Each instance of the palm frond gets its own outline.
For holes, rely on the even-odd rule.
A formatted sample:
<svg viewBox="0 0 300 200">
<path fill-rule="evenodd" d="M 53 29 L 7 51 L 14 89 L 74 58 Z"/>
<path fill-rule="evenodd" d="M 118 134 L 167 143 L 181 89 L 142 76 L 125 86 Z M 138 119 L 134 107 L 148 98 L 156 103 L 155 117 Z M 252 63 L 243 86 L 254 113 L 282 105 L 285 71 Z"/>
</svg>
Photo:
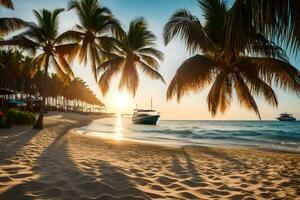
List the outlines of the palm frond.
<svg viewBox="0 0 300 200">
<path fill-rule="evenodd" d="M 128 92 L 134 96 L 135 96 L 139 83 L 139 77 L 138 72 L 136 68 L 136 65 L 132 57 L 128 57 L 125 62 L 124 66 L 122 69 L 121 76 L 119 84 L 119 89 L 120 91 L 126 88 Z"/>
<path fill-rule="evenodd" d="M 222 112 L 224 112 L 229 105 L 231 104 L 232 98 L 232 85 L 231 81 L 227 75 L 228 74 L 226 74 L 222 72 L 217 75 L 217 76 L 211 88 L 207 97 L 207 102 L 209 111 L 210 111 L 213 117 L 217 114 L 218 108 Z"/>
<path fill-rule="evenodd" d="M 37 18 L 38 26 L 40 29 L 44 30 L 43 34 L 45 38 L 51 39 L 52 40 L 56 38 L 58 33 L 58 22 L 57 18 L 60 13 L 64 11 L 64 9 L 55 9 L 52 11 L 50 11 L 46 9 L 41 9 L 43 10 L 33 10 L 35 17 Z"/>
<path fill-rule="evenodd" d="M 161 74 L 146 63 L 142 61 L 139 61 L 139 65 L 143 72 L 148 76 L 153 79 L 157 79 L 163 81 L 161 82 L 165 83 L 165 81 Z"/>
<path fill-rule="evenodd" d="M 120 67 L 121 69 L 121 66 L 118 66 L 124 61 L 124 57 L 114 56 L 103 62 L 97 67 L 97 74 L 101 74 L 100 73 L 107 70 L 108 68 L 113 67 L 118 67 L 116 68 Z"/>
<path fill-rule="evenodd" d="M 110 52 L 116 48 L 113 47 L 115 47 L 119 44 L 118 40 L 112 37 L 108 36 L 100 36 L 98 37 L 97 38 L 97 44 L 99 49 L 106 52 Z"/>
<path fill-rule="evenodd" d="M 257 33 L 258 34 L 254 34 L 250 37 L 249 37 L 243 52 L 245 54 L 250 54 L 257 57 L 259 56 L 261 57 L 274 58 L 286 61 L 288 60 L 288 58 L 285 51 L 280 47 L 275 44 L 262 35 Z"/>
<path fill-rule="evenodd" d="M 84 40 L 83 39 L 81 46 L 80 50 L 79 48 L 78 56 L 79 60 L 82 64 L 83 61 L 85 65 L 87 64 L 87 60 L 89 49 L 89 44 Z"/>
<path fill-rule="evenodd" d="M 84 36 L 85 35 L 81 32 L 72 30 L 68 30 L 61 34 L 56 38 L 56 42 L 59 43 L 66 41 L 69 42 L 80 42 Z"/>
<path fill-rule="evenodd" d="M 285 61 L 280 60 L 271 58 L 266 58 L 252 57 L 250 58 L 244 58 L 243 63 L 248 62 L 251 67 L 255 67 L 259 74 L 259 77 L 265 81 L 269 84 L 275 84 L 275 86 L 282 88 L 282 89 L 294 92 L 299 95 L 300 93 L 300 73 L 298 69 L 294 67 L 289 63 Z"/>
<path fill-rule="evenodd" d="M 57 55 L 57 58 L 54 59 L 58 59 L 56 61 L 59 65 L 60 68 L 64 73 L 66 75 L 71 79 L 74 79 L 74 74 L 71 68 L 71 67 L 64 57 L 60 55 Z"/>
<path fill-rule="evenodd" d="M 6 8 L 13 9 L 14 9 L 14 6 L 11 0 L 0 0 L 0 5 Z"/>
<path fill-rule="evenodd" d="M 34 54 L 36 54 L 35 53 L 37 49 L 40 45 L 36 42 L 26 37 L 21 35 L 16 35 L 18 36 L 15 36 L 11 39 L 4 41 L 2 41 L 2 45 L 18 46 L 20 48 L 28 51 Z"/>
<path fill-rule="evenodd" d="M 110 87 L 110 85 L 111 79 L 119 73 L 123 67 L 124 63 L 124 60 L 118 59 L 119 60 L 115 60 L 110 64 L 109 65 L 105 71 L 100 77 L 98 81 L 98 84 L 103 95 L 105 96 L 107 93 Z"/>
<path fill-rule="evenodd" d="M 150 31 L 149 32 L 147 23 L 144 18 L 137 18 L 132 21 L 131 21 L 127 35 L 128 42 L 130 46 L 131 49 L 136 50 L 140 49 L 145 47 L 154 45 L 154 42 L 156 38 L 154 34 Z"/>
<path fill-rule="evenodd" d="M 8 34 L 25 27 L 29 24 L 28 23 L 18 18 L 0 18 L 0 36 L 3 36 Z"/>
<path fill-rule="evenodd" d="M 111 51 L 115 51 L 116 42 L 116 38 L 110 37 L 113 35 L 118 35 L 121 28 L 118 20 L 114 17 L 109 9 L 100 5 L 97 0 L 74 0 L 69 2 L 68 7 L 69 10 L 75 10 L 79 18 L 80 24 L 75 26 L 75 31 L 71 31 L 64 33 L 66 34 L 61 37 L 81 43 L 81 48 L 78 54 L 80 62 L 84 62 L 85 66 L 89 59 L 91 67 L 95 80 L 97 80 L 97 68 L 103 60 L 107 59 L 108 55 Z"/>
<path fill-rule="evenodd" d="M 206 32 L 210 39 L 214 41 L 215 44 L 222 44 L 224 41 L 225 30 L 226 26 L 225 26 L 227 18 L 228 11 L 225 2 L 221 0 L 198 0 L 198 2 L 202 11 L 203 11 L 203 15 L 206 21 L 205 20 L 204 28 Z"/>
<path fill-rule="evenodd" d="M 228 50 L 233 46 L 239 46 L 241 49 L 253 31 L 264 35 L 265 37 L 270 38 L 280 45 L 285 47 L 295 53 L 299 52 L 300 42 L 300 14 L 299 10 L 300 4 L 299 0 L 286 0 L 282 1 L 278 0 L 261 0 L 257 1 L 241 0 L 236 0 L 231 8 L 230 13 L 226 39 L 226 46 Z"/>
<path fill-rule="evenodd" d="M 173 15 L 165 26 L 164 29 L 163 34 L 164 40 L 166 45 L 167 44 L 173 39 L 177 36 L 184 41 L 186 45 L 188 50 L 191 52 L 195 52 L 201 50 L 205 52 L 214 50 L 214 44 L 208 36 L 201 24 L 198 18 L 187 11 L 185 10 L 179 10 Z"/>
<path fill-rule="evenodd" d="M 300 42 L 300 14 L 299 10 L 300 6 L 300 2 L 297 0 L 288 0 L 282 1 L 274 0 L 276 1 L 268 0 L 260 0 L 258 4 L 250 1 L 254 17 L 254 25 L 266 35 L 270 38 L 274 38 L 280 44 L 285 44 L 287 48 L 291 50 L 295 53 L 299 52 Z"/>
<path fill-rule="evenodd" d="M 181 97 L 190 92 L 197 92 L 202 89 L 206 86 L 212 83 L 213 79 L 218 71 L 217 64 L 213 60 L 208 57 L 201 55 L 196 55 L 186 60 L 178 69 L 176 73 L 168 87 L 167 92 L 167 99 L 171 99 L 175 95 L 177 96 L 177 100 L 180 101 Z"/>
<path fill-rule="evenodd" d="M 142 59 L 144 63 L 148 63 L 146 64 L 152 67 L 152 68 L 157 69 L 159 68 L 159 64 L 157 60 L 151 56 L 146 55 L 142 54 L 139 54 L 140 59 Z"/>
<path fill-rule="evenodd" d="M 90 44 L 89 53 L 91 65 L 93 76 L 94 74 L 95 81 L 97 81 L 97 65 L 98 67 L 101 63 L 100 55 L 98 50 L 95 46 L 94 44 Z"/>
<path fill-rule="evenodd" d="M 228 22 L 225 39 L 225 49 L 227 53 L 232 53 L 236 55 L 237 56 L 240 52 L 244 52 L 246 46 L 249 38 L 254 34 L 252 33 L 256 33 L 255 29 L 253 26 L 252 19 L 254 18 L 253 15 L 252 7 L 250 6 L 251 2 L 249 1 L 242 1 L 238 0 L 236 1 L 235 1 L 229 12 Z"/>
<path fill-rule="evenodd" d="M 135 96 L 136 91 L 139 83 L 139 76 L 137 68 L 142 69 L 144 73 L 152 78 L 164 81 L 162 76 L 156 70 L 159 66 L 158 60 L 163 60 L 163 53 L 156 49 L 154 43 L 156 38 L 152 32 L 148 28 L 146 21 L 142 18 L 137 18 L 130 23 L 128 31 L 121 30 L 121 34 L 114 39 L 106 35 L 97 37 L 98 44 L 96 44 L 97 48 L 101 55 L 101 60 L 105 61 L 101 63 L 98 68 L 98 74 L 105 70 L 104 75 L 100 76 L 102 84 L 98 84 L 103 92 L 107 92 L 110 80 L 111 79 L 106 76 L 113 75 L 107 71 L 113 67 L 117 68 L 116 71 L 121 72 L 121 76 L 119 84 L 119 90 L 126 88 L 128 92 Z"/>
<path fill-rule="evenodd" d="M 249 110 L 253 110 L 259 118 L 260 120 L 261 118 L 261 116 L 257 105 L 252 95 L 250 90 L 247 85 L 242 78 L 242 77 L 236 74 L 235 77 L 235 84 L 234 86 L 236 90 L 238 99 L 241 104 L 242 105 L 249 109 Z"/>
<path fill-rule="evenodd" d="M 55 48 L 56 53 L 61 56 L 66 58 L 68 62 L 69 62 L 73 61 L 78 54 L 79 50 L 80 52 L 81 45 L 77 43 L 69 43 L 65 44 L 57 45 Z"/>
<path fill-rule="evenodd" d="M 57 77 L 61 80 L 64 82 L 62 83 L 70 83 L 71 81 L 71 77 L 62 70 L 62 67 L 58 61 L 54 58 L 53 59 L 51 63 L 53 64 L 53 65 L 56 72 Z"/>
<path fill-rule="evenodd" d="M 39 54 L 41 55 L 36 56 L 32 62 L 34 66 L 35 65 L 38 66 L 38 69 L 42 69 L 44 67 L 46 59 L 46 55 L 43 53 Z"/>
<path fill-rule="evenodd" d="M 151 56 L 161 61 L 165 60 L 164 59 L 164 55 L 163 52 L 160 51 L 152 47 L 145 47 L 147 48 L 143 48 L 139 49 L 136 51 L 137 53 L 146 55 Z"/>
<path fill-rule="evenodd" d="M 273 89 L 265 81 L 260 78 L 260 74 L 259 73 L 260 69 L 256 66 L 254 65 L 250 62 L 241 62 L 243 61 L 239 62 L 234 66 L 236 70 L 236 73 L 238 73 L 249 87 L 252 94 L 256 94 L 256 96 L 260 96 L 262 95 L 267 102 L 273 106 L 278 106 L 278 102 L 277 97 Z"/>
</svg>

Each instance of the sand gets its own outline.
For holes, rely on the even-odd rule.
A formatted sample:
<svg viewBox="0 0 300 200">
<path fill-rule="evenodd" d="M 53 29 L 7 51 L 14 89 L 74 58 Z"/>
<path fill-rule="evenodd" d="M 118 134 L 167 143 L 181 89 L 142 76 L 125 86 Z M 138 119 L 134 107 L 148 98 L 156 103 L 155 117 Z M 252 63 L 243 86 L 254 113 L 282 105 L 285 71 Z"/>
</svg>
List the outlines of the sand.
<svg viewBox="0 0 300 200">
<path fill-rule="evenodd" d="M 194 147 L 170 147 L 122 141 L 102 139 L 81 135 L 73 132 L 72 128 L 86 125 L 100 116 L 54 113 L 45 117 L 45 129 L 41 131 L 30 130 L 30 127 L 15 127 L 9 130 L 0 130 L 0 200 L 27 199 L 121 199 L 127 200 L 136 199 L 300 199 L 300 155 L 294 153 L 268 151 L 264 150 L 240 148 Z"/>
</svg>

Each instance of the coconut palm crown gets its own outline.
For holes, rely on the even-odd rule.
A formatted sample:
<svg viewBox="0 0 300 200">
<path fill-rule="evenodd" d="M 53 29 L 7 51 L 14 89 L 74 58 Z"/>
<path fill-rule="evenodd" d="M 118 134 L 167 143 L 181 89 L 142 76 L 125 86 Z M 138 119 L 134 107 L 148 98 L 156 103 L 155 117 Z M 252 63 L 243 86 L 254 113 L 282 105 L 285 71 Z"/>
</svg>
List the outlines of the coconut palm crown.
<svg viewBox="0 0 300 200">
<path fill-rule="evenodd" d="M 111 36 L 112 33 L 117 33 L 119 28 L 119 23 L 114 17 L 109 9 L 105 7 L 100 6 L 96 0 L 79 0 L 75 1 L 70 1 L 68 6 L 69 10 L 75 10 L 79 19 L 80 23 L 75 26 L 73 30 L 67 31 L 65 34 L 68 38 L 80 43 L 81 45 L 78 55 L 81 62 L 87 64 L 88 58 L 94 75 L 95 80 L 97 80 L 97 75 L 96 70 L 104 58 L 105 56 L 105 52 L 110 49 L 114 40 Z"/>
<path fill-rule="evenodd" d="M 110 84 L 112 78 L 118 74 L 121 73 L 119 85 L 119 90 L 126 88 L 134 97 L 138 87 L 139 81 L 139 77 L 138 70 L 142 71 L 148 76 L 153 79 L 158 79 L 164 82 L 163 78 L 158 71 L 159 65 L 159 61 L 163 61 L 163 53 L 155 48 L 154 43 L 156 38 L 151 31 L 149 31 L 146 21 L 142 18 L 137 18 L 130 23 L 129 29 L 127 32 L 123 31 L 118 38 L 114 51 L 110 51 L 110 57 L 104 62 L 99 66 L 97 70 L 100 75 L 98 83 L 101 90 L 104 95 L 106 94 L 109 88 Z"/>
<path fill-rule="evenodd" d="M 251 25 L 247 30 L 242 29 L 239 33 L 243 36 L 243 44 L 227 43 L 228 35 L 228 26 L 232 12 L 222 0 L 197 0 L 204 14 L 205 22 L 203 27 L 198 18 L 186 10 L 179 10 L 174 14 L 164 28 L 164 33 L 165 44 L 167 44 L 176 37 L 182 39 L 190 52 L 194 54 L 192 57 L 184 61 L 178 69 L 169 86 L 167 92 L 167 99 L 177 96 L 178 102 L 186 94 L 190 92 L 197 92 L 206 87 L 211 86 L 209 93 L 207 97 L 208 108 L 213 117 L 219 112 L 225 112 L 230 105 L 235 94 L 241 105 L 255 112 L 260 119 L 261 117 L 257 104 L 254 98 L 256 96 L 261 96 L 270 104 L 274 106 L 278 106 L 278 101 L 275 93 L 271 86 L 275 85 L 300 95 L 300 74 L 298 70 L 290 64 L 284 51 L 266 38 L 261 34 Z M 230 26 L 233 30 L 236 26 Z M 231 30 L 232 34 L 237 31 Z"/>
</svg>

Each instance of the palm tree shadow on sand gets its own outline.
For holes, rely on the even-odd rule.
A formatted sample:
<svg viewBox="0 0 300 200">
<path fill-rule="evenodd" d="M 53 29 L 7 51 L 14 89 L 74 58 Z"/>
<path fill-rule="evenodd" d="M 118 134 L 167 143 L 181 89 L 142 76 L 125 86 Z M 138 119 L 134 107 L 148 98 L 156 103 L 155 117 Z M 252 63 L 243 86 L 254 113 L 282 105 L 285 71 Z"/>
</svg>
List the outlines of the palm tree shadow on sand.
<svg viewBox="0 0 300 200">
<path fill-rule="evenodd" d="M 3 164 L 10 163 L 10 158 L 12 158 L 14 156 L 34 138 L 40 131 L 41 130 L 27 130 L 5 137 L 7 138 L 1 141 L 1 146 L 2 144 L 6 147 L 1 147 L 2 151 L 0 151 L 0 156 L 2 159 L 0 160 L 0 164 Z"/>
<path fill-rule="evenodd" d="M 171 171 L 175 173 L 181 178 L 191 177 L 191 181 L 195 183 L 194 185 L 198 185 L 197 184 L 202 182 L 203 180 L 201 177 L 201 175 L 197 169 L 197 168 L 195 165 L 193 160 L 189 154 L 183 149 L 182 153 L 181 154 L 185 161 L 185 166 L 181 163 L 179 159 L 179 155 L 172 155 L 172 162 Z"/>
<path fill-rule="evenodd" d="M 74 199 L 75 196 L 78 199 L 149 199 L 141 191 L 137 189 L 135 185 L 125 173 L 119 168 L 111 165 L 107 162 L 99 160 L 97 161 L 96 168 L 90 169 L 87 171 L 79 168 L 68 153 L 68 142 L 62 133 L 46 148 L 37 161 L 37 165 L 32 168 L 34 174 L 40 174 L 39 178 L 32 180 L 27 180 L 20 184 L 14 186 L 0 195 L 0 199 L 34 199 L 38 198 L 45 199 L 53 198 Z M 61 174 L 59 180 L 57 174 Z"/>
<path fill-rule="evenodd" d="M 1 145 L 3 144 L 4 148 L 0 146 L 3 151 L 0 151 L 0 155 L 1 159 L 0 161 L 0 165 L 7 164 L 11 163 L 11 160 L 15 159 L 14 158 L 14 157 L 18 157 L 20 153 L 22 153 L 23 149 L 28 147 L 30 148 L 31 143 L 34 138 L 41 137 L 40 133 L 41 134 L 43 134 L 42 130 L 32 129 L 28 129 L 28 127 L 23 127 L 25 128 L 17 129 L 16 132 L 18 133 L 8 135 L 5 139 L 1 138 Z M 74 123 L 69 125 L 65 126 L 57 132 L 57 137 L 59 138 L 63 136 L 67 133 L 67 131 L 74 127 Z M 56 127 L 60 125 L 59 121 L 47 122 L 47 128 L 50 129 Z M 56 114 L 47 114 L 47 116 L 51 116 Z M 64 118 L 62 117 L 57 117 L 60 118 Z"/>
<path fill-rule="evenodd" d="M 175 172 L 180 179 L 185 180 L 180 182 L 185 186 L 192 188 L 197 188 L 198 192 L 203 194 L 211 198 L 215 198 L 219 199 L 225 196 L 229 196 L 231 192 L 238 192 L 244 194 L 235 194 L 231 195 L 229 199 L 235 200 L 240 199 L 252 194 L 252 193 L 242 188 L 231 187 L 230 185 L 219 182 L 217 175 L 217 173 L 213 172 L 215 166 L 210 166 L 212 167 L 209 171 L 205 170 L 201 170 L 194 161 L 189 152 L 183 146 L 181 154 L 175 155 L 172 156 L 172 162 L 171 171 Z M 221 159 L 225 162 L 229 162 L 235 165 L 239 165 L 240 162 L 222 152 L 215 152 L 206 147 L 201 147 L 205 153 L 207 155 Z M 188 193 L 187 199 L 196 199 L 198 198 Z M 216 187 L 212 187 L 208 185 L 216 183 Z M 185 164 L 181 163 L 179 158 L 180 156 Z M 225 169 L 221 169 L 221 171 L 225 172 Z M 204 176 L 210 174 L 212 176 Z"/>
</svg>

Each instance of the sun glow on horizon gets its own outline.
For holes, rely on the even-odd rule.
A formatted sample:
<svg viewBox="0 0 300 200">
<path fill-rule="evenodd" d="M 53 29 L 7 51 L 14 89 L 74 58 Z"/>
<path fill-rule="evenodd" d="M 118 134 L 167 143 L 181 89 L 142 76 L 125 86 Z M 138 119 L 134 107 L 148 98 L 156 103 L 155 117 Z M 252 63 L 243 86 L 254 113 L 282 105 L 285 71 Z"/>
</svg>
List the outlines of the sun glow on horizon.
<svg viewBox="0 0 300 200">
<path fill-rule="evenodd" d="M 124 92 L 119 92 L 115 94 L 113 98 L 114 100 L 114 106 L 118 111 L 119 112 L 123 112 L 128 109 L 129 109 L 129 108 L 131 104 L 131 99 L 128 93 Z"/>
</svg>

